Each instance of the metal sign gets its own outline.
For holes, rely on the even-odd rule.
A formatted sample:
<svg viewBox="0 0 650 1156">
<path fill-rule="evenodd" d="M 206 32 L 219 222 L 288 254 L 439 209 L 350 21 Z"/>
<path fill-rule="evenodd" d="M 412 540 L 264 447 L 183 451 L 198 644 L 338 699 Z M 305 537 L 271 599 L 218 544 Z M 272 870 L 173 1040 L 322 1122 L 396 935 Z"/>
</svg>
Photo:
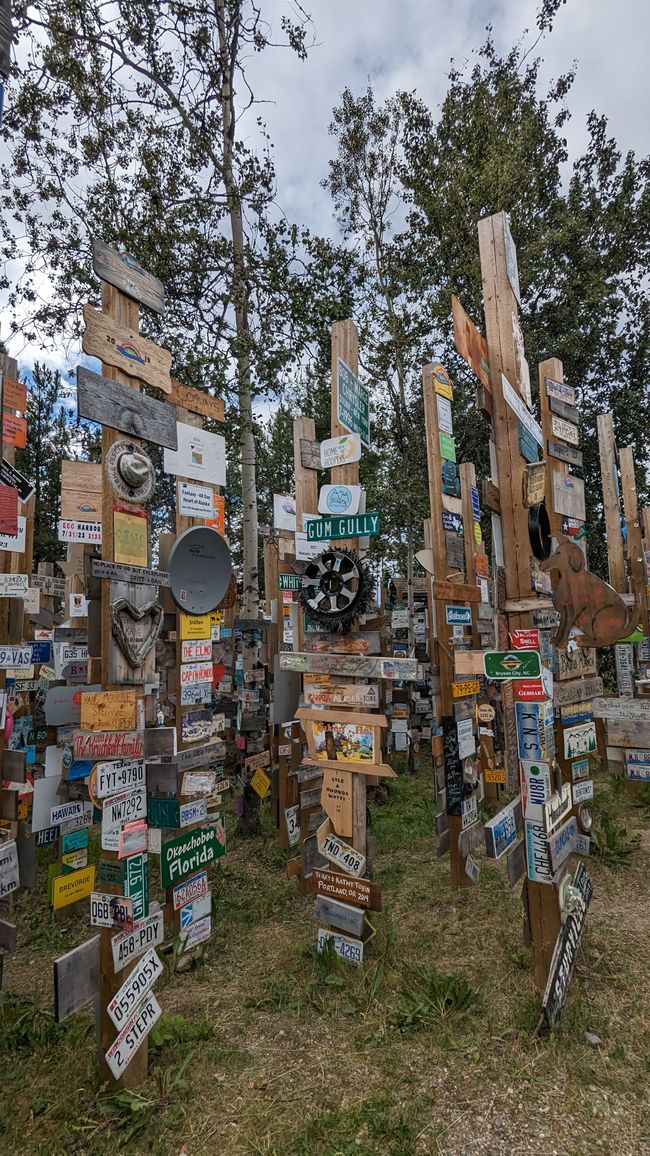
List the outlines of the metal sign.
<svg viewBox="0 0 650 1156">
<path fill-rule="evenodd" d="M 319 493 L 318 508 L 319 513 L 339 516 L 349 514 L 356 514 L 359 510 L 362 492 L 360 485 L 353 485 L 339 484 L 337 485 L 326 485 L 322 486 Z"/>
<path fill-rule="evenodd" d="M 145 782 L 145 764 L 143 758 L 126 762 L 111 762 L 99 763 L 94 769 L 93 773 L 95 780 L 93 787 L 95 797 L 101 799 L 131 788 L 142 786 Z"/>
<path fill-rule="evenodd" d="M 177 837 L 162 844 L 160 865 L 161 875 L 161 884 L 163 888 L 178 882 L 199 869 L 225 854 L 226 847 L 223 826 L 219 821 L 217 824 L 197 829 Z"/>
<path fill-rule="evenodd" d="M 205 614 L 215 609 L 226 595 L 232 576 L 232 561 L 229 548 L 224 538 L 213 528 L 196 526 L 188 529 L 176 539 L 168 558 L 171 594 L 179 608 L 188 614 Z"/>
<path fill-rule="evenodd" d="M 337 358 L 337 417 L 340 424 L 351 433 L 359 434 L 361 441 L 367 448 L 370 444 L 370 431 L 369 398 L 368 392 L 341 358 Z"/>
<path fill-rule="evenodd" d="M 561 827 L 548 836 L 548 843 L 550 858 L 554 873 L 575 849 L 578 838 L 578 829 L 576 817 L 572 816 Z"/>
<path fill-rule="evenodd" d="M 90 563 L 90 572 L 93 577 L 133 583 L 140 585 L 170 586 L 170 579 L 168 573 L 143 567 L 91 558 Z"/>
<path fill-rule="evenodd" d="M 552 1028 L 559 1020 L 575 965 L 577 953 L 593 892 L 593 884 L 583 864 L 578 865 L 572 887 L 572 909 L 568 913 L 558 936 L 550 966 L 548 979 L 542 1002 L 542 1007 L 546 1023 Z"/>
<path fill-rule="evenodd" d="M 90 898 L 90 920 L 91 926 L 106 928 L 119 931 L 133 931 L 133 901 L 122 896 L 106 893 L 92 892 Z"/>
<path fill-rule="evenodd" d="M 517 842 L 517 829 L 521 822 L 521 800 L 517 799 L 510 803 L 484 825 L 486 853 L 489 858 L 498 859 Z"/>
<path fill-rule="evenodd" d="M 354 939 L 342 934 L 338 934 L 325 929 L 319 928 L 318 932 L 317 949 L 319 954 L 325 950 L 327 943 L 331 942 L 337 955 L 346 962 L 359 967 L 363 961 L 363 954 L 364 946 L 362 941 Z"/>
<path fill-rule="evenodd" d="M 125 1023 L 138 1004 L 151 989 L 156 981 L 164 973 L 164 968 L 155 950 L 151 948 L 145 954 L 109 1003 L 106 1010 L 112 1021 L 118 1030 L 122 1029 Z"/>
<path fill-rule="evenodd" d="M 484 672 L 486 677 L 491 680 L 530 678 L 538 678 L 541 674 L 541 663 L 539 651 L 534 650 L 515 650 L 508 652 L 484 652 L 483 656 Z"/>
<path fill-rule="evenodd" d="M 307 541 L 312 542 L 317 542 L 366 536 L 377 536 L 380 532 L 380 520 L 378 512 L 322 519 L 310 519 L 307 523 Z"/>
<path fill-rule="evenodd" d="M 126 1069 L 149 1032 L 161 1015 L 161 1009 L 153 993 L 149 993 L 135 1009 L 118 1036 L 106 1053 L 106 1061 L 115 1079 L 119 1079 Z"/>
<path fill-rule="evenodd" d="M 164 928 L 163 911 L 158 911 L 138 923 L 132 931 L 112 937 L 111 943 L 114 971 L 116 973 L 122 970 L 126 965 L 149 949 L 162 943 L 164 935 Z"/>
<path fill-rule="evenodd" d="M 174 910 L 178 910 L 207 894 L 209 888 L 207 871 L 205 869 L 191 878 L 173 888 L 173 906 Z"/>
</svg>

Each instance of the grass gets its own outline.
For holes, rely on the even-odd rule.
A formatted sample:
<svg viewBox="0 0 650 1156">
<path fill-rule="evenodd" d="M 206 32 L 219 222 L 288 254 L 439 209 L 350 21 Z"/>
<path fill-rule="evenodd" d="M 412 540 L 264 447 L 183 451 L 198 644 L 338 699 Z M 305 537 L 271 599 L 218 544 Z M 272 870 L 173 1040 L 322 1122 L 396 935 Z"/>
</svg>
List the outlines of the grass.
<svg viewBox="0 0 650 1156">
<path fill-rule="evenodd" d="M 537 1036 L 540 1001 L 531 981 L 529 953 L 522 947 L 520 886 L 509 889 L 503 864 L 482 861 L 478 887 L 454 894 L 448 884 L 448 863 L 435 857 L 435 818 L 429 770 L 401 775 L 371 807 L 376 877 L 383 887 L 383 912 L 370 916 L 376 929 L 362 969 L 349 968 L 334 955 L 317 956 L 312 900 L 286 879 L 285 860 L 267 812 L 261 837 L 247 844 L 235 843 L 214 877 L 214 934 L 200 966 L 185 975 L 166 970 L 156 989 L 164 1014 L 149 1037 L 149 1077 L 137 1091 L 102 1088 L 96 1063 L 93 1020 L 86 1011 L 57 1026 L 51 1016 L 51 959 L 89 936 L 82 912 L 50 913 L 44 895 L 49 850 L 40 857 L 38 886 L 18 899 L 19 950 L 5 961 L 5 991 L 0 997 L 0 1059 L 4 1079 L 0 1110 L 0 1152 L 18 1156 L 105 1156 L 112 1153 L 200 1156 L 210 1153 L 267 1153 L 285 1156 L 418 1156 L 422 1153 L 608 1153 L 624 1156 L 650 1151 L 650 1011 L 647 976 L 649 844 L 643 827 L 648 815 L 648 792 L 599 774 L 593 809 L 602 854 L 589 861 L 596 889 L 567 1007 L 557 1033 Z M 585 1031 L 600 1037 L 601 1046 L 589 1046 Z"/>
</svg>

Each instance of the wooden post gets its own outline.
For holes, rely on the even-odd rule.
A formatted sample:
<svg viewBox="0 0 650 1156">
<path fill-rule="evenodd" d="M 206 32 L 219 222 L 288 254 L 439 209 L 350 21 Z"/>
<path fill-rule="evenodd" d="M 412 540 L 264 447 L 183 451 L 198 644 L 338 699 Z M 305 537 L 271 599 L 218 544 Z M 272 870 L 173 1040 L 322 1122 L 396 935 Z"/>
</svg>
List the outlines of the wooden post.
<svg viewBox="0 0 650 1156">
<path fill-rule="evenodd" d="M 116 1082 L 105 1060 L 105 1053 L 119 1033 L 107 1012 L 108 1004 L 126 978 L 124 973 L 114 973 L 111 942 L 114 933 L 103 928 L 100 932 L 100 968 L 99 991 L 100 1006 L 99 1027 L 99 1059 L 102 1075 L 112 1083 Z M 102 281 L 102 311 L 116 323 L 137 331 L 139 323 L 139 305 L 111 285 Z M 101 616 L 101 682 L 104 690 L 120 689 L 109 682 L 109 655 L 111 643 L 110 602 L 111 581 L 102 581 Z M 102 560 L 114 561 L 114 541 L 113 512 L 115 497 L 104 466 L 102 473 Z M 148 1061 L 148 1043 L 146 1037 L 118 1082 L 123 1087 L 134 1088 L 146 1082 Z M 104 376 L 140 392 L 140 381 L 103 362 L 102 371 Z M 102 432 L 102 464 L 112 446 L 122 436 L 115 429 L 104 426 Z M 119 886 L 102 883 L 102 890 L 119 894 Z M 102 851 L 102 858 L 117 861 L 117 852 Z"/>
<path fill-rule="evenodd" d="M 597 415 L 597 424 L 603 493 L 603 501 L 607 546 L 610 585 L 621 594 L 627 591 L 621 522 L 620 497 L 617 468 L 617 455 L 612 413 Z"/>
<path fill-rule="evenodd" d="M 442 517 L 444 508 L 442 475 L 443 459 L 440 449 L 440 428 L 437 403 L 436 374 L 443 368 L 435 363 L 423 368 L 423 387 L 430 512 L 429 530 L 433 563 L 434 581 L 438 583 L 465 577 L 463 569 L 448 564 Z M 441 716 L 437 721 L 444 731 L 443 746 L 453 744 L 456 727 L 452 685 L 454 678 L 453 630 L 446 620 L 446 601 L 441 597 L 433 598 L 434 585 L 432 589 L 431 605 L 432 609 L 430 632 L 432 647 L 431 660 L 439 668 Z M 449 842 L 451 886 L 456 888 L 472 886 L 465 869 L 466 858 L 461 855 L 458 840 L 462 827 L 462 818 L 455 803 L 450 800 L 451 789 L 447 793 L 447 825 Z M 449 789 L 448 777 L 450 766 L 450 758 L 448 750 L 445 761 L 446 783 Z"/>
<path fill-rule="evenodd" d="M 640 610 L 640 619 L 646 637 L 650 632 L 650 626 L 646 590 L 643 545 L 639 515 L 634 463 L 634 450 L 630 447 L 623 447 L 619 452 L 622 497 L 627 529 L 627 551 L 634 594 Z"/>
<path fill-rule="evenodd" d="M 499 497 L 504 559 L 504 593 L 511 606 L 531 597 L 531 550 L 528 532 L 528 512 L 524 491 L 525 461 L 519 450 L 518 416 L 506 401 L 502 375 L 520 400 L 523 407 L 527 408 L 519 390 L 513 320 L 518 320 L 518 304 L 508 274 L 506 243 L 509 228 L 505 213 L 499 213 L 479 221 L 478 230 L 493 413 L 493 426 L 497 465 Z M 560 925 L 559 901 L 556 887 L 526 879 L 526 891 L 535 983 L 541 991 L 545 986 Z M 516 725 L 511 687 L 504 683 L 502 689 L 508 785 L 513 791 L 519 787 L 519 766 Z M 507 630 L 530 627 L 528 613 L 512 611 L 507 614 Z"/>
</svg>

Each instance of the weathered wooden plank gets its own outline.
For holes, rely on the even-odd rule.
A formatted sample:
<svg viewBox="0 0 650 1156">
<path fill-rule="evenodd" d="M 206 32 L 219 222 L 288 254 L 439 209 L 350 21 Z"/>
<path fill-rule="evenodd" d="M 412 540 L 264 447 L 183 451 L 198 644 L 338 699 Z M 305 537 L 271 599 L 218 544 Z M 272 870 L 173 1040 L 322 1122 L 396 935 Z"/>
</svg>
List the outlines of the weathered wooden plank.
<svg viewBox="0 0 650 1156">
<path fill-rule="evenodd" d="M 58 959 L 54 960 L 54 1014 L 55 1022 L 60 1023 L 82 1008 L 91 1000 L 99 996 L 99 936 L 95 936 Z"/>
<path fill-rule="evenodd" d="M 225 409 L 223 400 L 213 396 L 207 392 L 184 384 L 175 379 L 171 379 L 171 387 L 168 391 L 169 401 L 179 407 L 186 409 L 191 413 L 206 417 L 219 422 L 223 422 L 225 418 Z"/>
<path fill-rule="evenodd" d="M 550 412 L 578 426 L 579 422 L 579 414 L 577 408 L 551 395 L 547 396 Z"/>
<path fill-rule="evenodd" d="M 568 444 L 550 437 L 547 441 L 547 449 L 550 456 L 581 468 L 583 464 L 583 452 Z"/>
<path fill-rule="evenodd" d="M 108 315 L 99 312 L 87 303 L 82 310 L 86 327 L 82 337 L 82 348 L 87 354 L 100 358 L 104 364 L 115 366 L 123 372 L 167 393 L 171 392 L 170 372 L 172 360 L 171 353 L 140 335 L 138 331 L 114 322 Z"/>
<path fill-rule="evenodd" d="M 136 301 L 160 314 L 165 313 L 165 292 L 163 283 L 143 268 L 138 261 L 123 250 L 118 250 L 97 238 L 92 238 L 93 268 L 97 276 Z"/>
<path fill-rule="evenodd" d="M 154 399 L 82 367 L 77 366 L 77 409 L 80 417 L 117 429 L 121 432 L 173 450 L 178 448 L 176 413 L 174 406 Z"/>
<path fill-rule="evenodd" d="M 607 745 L 617 747 L 650 748 L 650 722 L 643 722 L 638 720 L 624 719 L 606 719 Z"/>
<path fill-rule="evenodd" d="M 306 438 L 300 438 L 299 441 L 301 465 L 305 469 L 317 470 L 321 469 L 321 454 L 319 441 Z"/>
</svg>

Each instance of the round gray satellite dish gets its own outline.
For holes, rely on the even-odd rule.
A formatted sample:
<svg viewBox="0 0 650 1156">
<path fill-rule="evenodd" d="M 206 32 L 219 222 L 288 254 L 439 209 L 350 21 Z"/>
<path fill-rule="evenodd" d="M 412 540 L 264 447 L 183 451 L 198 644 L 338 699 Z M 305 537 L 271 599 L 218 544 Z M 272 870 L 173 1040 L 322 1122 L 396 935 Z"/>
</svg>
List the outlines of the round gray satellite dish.
<svg viewBox="0 0 650 1156">
<path fill-rule="evenodd" d="M 229 548 L 224 538 L 213 528 L 197 526 L 188 529 L 177 538 L 169 553 L 167 568 L 170 578 L 170 591 L 174 600 L 181 610 L 190 614 L 205 614 L 215 609 L 222 600 L 228 589 L 232 573 L 232 561 Z"/>
</svg>

